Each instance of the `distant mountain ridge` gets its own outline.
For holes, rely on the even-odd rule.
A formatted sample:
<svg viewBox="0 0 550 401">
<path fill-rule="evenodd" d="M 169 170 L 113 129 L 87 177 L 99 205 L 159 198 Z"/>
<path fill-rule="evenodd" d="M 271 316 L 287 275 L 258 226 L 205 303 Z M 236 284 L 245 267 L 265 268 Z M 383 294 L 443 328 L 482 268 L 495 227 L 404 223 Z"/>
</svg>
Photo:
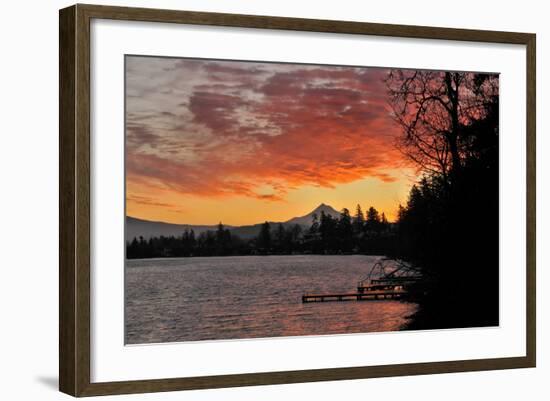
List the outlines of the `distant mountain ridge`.
<svg viewBox="0 0 550 401">
<path fill-rule="evenodd" d="M 145 220 L 129 216 L 126 216 L 126 225 L 125 236 L 127 241 L 130 241 L 134 238 L 138 238 L 141 236 L 146 239 L 153 237 L 166 236 L 181 236 L 184 231 L 187 230 L 192 229 L 197 235 L 203 232 L 216 229 L 218 225 L 199 225 L 177 224 L 162 222 Z M 231 229 L 230 225 L 225 227 Z"/>
<path fill-rule="evenodd" d="M 218 225 L 200 225 L 178 224 L 146 220 L 133 217 L 127 215 L 125 235 L 126 241 L 130 241 L 141 236 L 145 239 L 162 236 L 181 236 L 184 231 L 191 229 L 198 235 L 209 230 L 216 230 Z M 297 225 L 304 227 L 309 227 L 312 223 L 315 213 L 319 218 L 322 212 L 333 217 L 337 217 L 341 214 L 330 206 L 322 203 L 311 212 L 303 216 L 292 218 L 284 222 L 275 222 L 269 221 L 270 224 L 275 225 L 282 224 L 286 227 Z M 249 239 L 257 236 L 260 231 L 261 226 L 264 222 L 252 225 L 238 226 L 223 225 L 233 233 L 243 239 Z"/>
</svg>

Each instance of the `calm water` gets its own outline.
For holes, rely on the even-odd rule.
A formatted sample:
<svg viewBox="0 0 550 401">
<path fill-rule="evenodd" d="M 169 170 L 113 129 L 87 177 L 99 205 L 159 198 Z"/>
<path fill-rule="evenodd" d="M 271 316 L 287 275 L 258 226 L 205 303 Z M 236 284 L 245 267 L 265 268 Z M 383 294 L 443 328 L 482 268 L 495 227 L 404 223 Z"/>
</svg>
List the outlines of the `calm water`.
<svg viewBox="0 0 550 401">
<path fill-rule="evenodd" d="M 397 301 L 301 303 L 301 295 L 307 292 L 355 292 L 357 281 L 365 277 L 378 257 L 358 255 L 340 256 L 294 255 L 290 256 L 249 256 L 128 260 L 126 266 L 126 344 L 203 340 L 352 333 L 399 330 L 416 309 L 415 305 Z"/>
</svg>

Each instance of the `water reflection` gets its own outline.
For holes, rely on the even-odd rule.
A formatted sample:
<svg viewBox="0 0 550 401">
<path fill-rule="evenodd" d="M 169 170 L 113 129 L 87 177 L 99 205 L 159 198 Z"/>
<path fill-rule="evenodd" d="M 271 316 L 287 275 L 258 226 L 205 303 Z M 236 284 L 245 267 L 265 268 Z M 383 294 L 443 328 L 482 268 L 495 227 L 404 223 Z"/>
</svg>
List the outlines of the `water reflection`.
<svg viewBox="0 0 550 401">
<path fill-rule="evenodd" d="M 329 292 L 354 291 L 358 280 L 366 274 L 377 257 L 357 255 L 298 255 L 294 256 L 255 256 L 128 260 L 126 271 L 126 344 L 225 339 L 373 332 L 399 330 L 406 321 L 406 317 L 416 311 L 416 305 L 397 301 L 301 303 L 301 295 L 305 292 Z"/>
</svg>

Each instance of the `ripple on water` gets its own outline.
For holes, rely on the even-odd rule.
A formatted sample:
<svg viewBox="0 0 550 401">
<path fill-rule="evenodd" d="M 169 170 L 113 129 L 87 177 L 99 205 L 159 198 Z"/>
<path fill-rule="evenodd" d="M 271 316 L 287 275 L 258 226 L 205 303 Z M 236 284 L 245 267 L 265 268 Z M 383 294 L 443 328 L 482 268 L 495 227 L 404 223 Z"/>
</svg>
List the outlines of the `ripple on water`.
<svg viewBox="0 0 550 401">
<path fill-rule="evenodd" d="M 130 260 L 126 262 L 125 314 L 126 320 L 126 343 L 131 344 L 207 340 L 374 332 L 399 330 L 407 321 L 407 317 L 416 310 L 416 305 L 397 301 L 355 302 L 335 302 L 302 304 L 301 295 L 306 292 L 355 292 L 357 281 L 365 277 L 377 257 L 358 255 L 294 255 L 290 256 L 248 256 Z"/>
</svg>

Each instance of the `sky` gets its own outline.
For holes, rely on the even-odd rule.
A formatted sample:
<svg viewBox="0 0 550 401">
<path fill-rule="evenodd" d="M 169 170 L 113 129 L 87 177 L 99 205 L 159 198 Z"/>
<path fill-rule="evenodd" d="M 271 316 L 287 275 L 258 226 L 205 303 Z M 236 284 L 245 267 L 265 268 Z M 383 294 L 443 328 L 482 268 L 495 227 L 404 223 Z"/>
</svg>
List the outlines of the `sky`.
<svg viewBox="0 0 550 401">
<path fill-rule="evenodd" d="M 373 205 L 391 220 L 395 218 L 399 203 L 404 203 L 417 174 L 394 145 L 400 129 L 392 119 L 383 80 L 388 70 L 375 68 L 130 56 L 126 56 L 126 215 L 144 219 L 184 224 L 216 224 L 220 222 L 230 225 L 254 224 L 265 221 L 282 221 L 307 214 L 322 202 L 340 210 L 345 207 L 354 212 L 357 203 L 365 209 Z"/>
</svg>

